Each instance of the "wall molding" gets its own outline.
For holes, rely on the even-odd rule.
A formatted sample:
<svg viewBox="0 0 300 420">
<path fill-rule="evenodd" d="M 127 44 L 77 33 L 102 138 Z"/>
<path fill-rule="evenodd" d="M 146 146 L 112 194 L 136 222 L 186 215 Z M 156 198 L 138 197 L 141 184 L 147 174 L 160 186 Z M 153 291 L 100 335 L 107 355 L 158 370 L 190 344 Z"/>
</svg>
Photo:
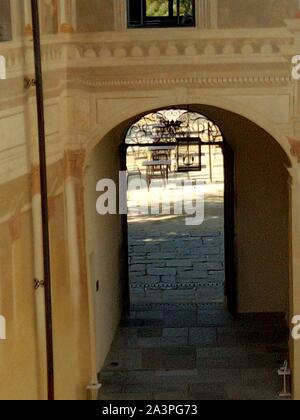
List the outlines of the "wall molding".
<svg viewBox="0 0 300 420">
<path fill-rule="evenodd" d="M 215 76 L 191 77 L 143 78 L 104 79 L 100 80 L 97 78 L 87 78 L 75 76 L 71 76 L 68 82 L 69 87 L 81 86 L 89 88 L 115 88 L 119 89 L 122 88 L 139 87 L 140 89 L 154 87 L 183 86 L 188 87 L 192 86 L 197 87 L 213 88 L 224 87 L 245 88 L 250 87 L 284 87 L 292 82 L 291 76 L 286 72 L 282 72 L 274 75 L 251 75 L 227 76 L 223 75 Z"/>
</svg>

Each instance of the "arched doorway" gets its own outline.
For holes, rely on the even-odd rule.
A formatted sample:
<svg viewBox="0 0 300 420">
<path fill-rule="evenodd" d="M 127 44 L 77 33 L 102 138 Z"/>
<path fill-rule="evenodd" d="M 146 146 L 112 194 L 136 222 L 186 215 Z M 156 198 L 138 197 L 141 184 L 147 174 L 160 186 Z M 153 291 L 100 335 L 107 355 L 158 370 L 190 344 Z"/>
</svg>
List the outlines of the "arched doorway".
<svg viewBox="0 0 300 420">
<path fill-rule="evenodd" d="M 144 116 L 131 126 L 126 135 L 123 157 L 128 179 L 128 210 L 130 214 L 129 233 L 129 287 L 132 292 L 132 312 L 136 308 L 143 312 L 170 307 L 177 311 L 183 308 L 224 307 L 224 291 L 229 312 L 234 316 L 237 311 L 237 301 L 234 268 L 234 154 L 218 126 L 204 116 L 186 109 L 176 109 L 172 108 L 158 111 Z M 192 209 L 195 220 L 183 219 L 186 204 L 192 205 L 192 196 L 186 201 L 188 190 L 194 195 L 193 200 L 204 200 L 198 203 L 198 208 L 204 214 L 197 214 L 197 202 Z M 211 196 L 205 202 L 205 194 Z M 203 190 L 195 194 L 197 188 Z M 129 188 L 133 183 L 133 191 Z M 138 208 L 134 206 L 140 201 Z"/>
<path fill-rule="evenodd" d="M 217 108 L 192 106 L 190 110 L 206 115 L 212 121 L 216 121 L 226 139 L 235 153 L 235 198 L 234 205 L 236 212 L 235 228 L 232 234 L 236 253 L 234 269 L 238 277 L 237 298 L 237 310 L 255 321 L 253 329 L 247 332 L 250 341 L 263 340 L 259 328 L 263 325 L 267 327 L 270 345 L 277 328 L 282 333 L 284 319 L 288 311 L 289 245 L 289 202 L 288 173 L 286 169 L 289 165 L 287 157 L 275 140 L 259 127 L 250 121 L 239 116 Z M 91 258 L 98 271 L 95 278 L 109 279 L 102 288 L 106 295 L 101 297 L 99 291 L 95 296 L 98 308 L 98 363 L 100 370 L 113 338 L 124 301 L 121 288 L 124 278 L 124 253 L 120 259 L 120 250 L 125 244 L 120 240 L 123 226 L 120 216 L 109 216 L 104 220 L 96 222 L 101 225 L 97 239 L 100 253 L 91 245 Z M 141 117 L 137 116 L 132 120 L 126 122 L 109 133 L 99 144 L 92 158 L 91 166 L 94 172 L 88 183 L 92 189 L 99 178 L 111 176 L 117 178 L 118 171 L 122 165 L 118 162 L 120 145 L 128 129 Z M 242 379 L 254 387 L 253 381 L 246 376 L 258 365 L 258 374 L 262 368 L 258 358 L 264 359 L 265 354 L 252 354 L 246 352 L 246 358 L 251 358 L 248 367 L 243 366 L 232 368 L 231 372 L 236 381 L 242 369 Z M 134 361 L 125 357 L 133 357 L 138 364 L 138 370 L 142 370 L 144 354 L 136 349 L 138 337 L 118 336 L 118 340 L 129 345 L 131 356 L 126 355 L 122 362 L 128 367 Z M 233 349 L 239 346 L 235 329 L 224 325 L 217 327 L 216 333 L 219 341 L 232 350 L 231 357 L 235 358 Z M 111 366 L 110 375 L 120 370 L 120 366 Z M 225 364 L 217 359 L 212 362 L 219 367 Z M 285 354 L 276 352 L 279 362 Z M 278 316 L 279 324 L 272 324 Z M 207 348 L 206 353 L 215 351 Z M 93 201 L 97 197 L 93 191 Z M 95 229 L 95 224 L 91 224 L 91 229 Z M 269 347 L 269 351 L 279 350 Z M 149 349 L 144 353 L 150 356 Z M 239 336 L 238 340 L 246 338 Z M 103 340 L 105 335 L 106 347 Z M 263 373 L 269 375 L 270 371 Z M 268 384 L 269 378 L 264 384 Z"/>
</svg>

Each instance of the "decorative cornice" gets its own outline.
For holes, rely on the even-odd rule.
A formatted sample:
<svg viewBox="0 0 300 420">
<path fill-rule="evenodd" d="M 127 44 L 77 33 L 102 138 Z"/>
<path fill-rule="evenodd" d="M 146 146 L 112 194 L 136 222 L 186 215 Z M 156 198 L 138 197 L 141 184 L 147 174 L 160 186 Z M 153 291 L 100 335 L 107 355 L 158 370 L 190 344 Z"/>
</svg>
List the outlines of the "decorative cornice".
<svg viewBox="0 0 300 420">
<path fill-rule="evenodd" d="M 297 158 L 298 162 L 300 163 L 300 141 L 295 139 L 289 138 L 288 138 L 290 146 L 291 146 L 291 155 Z"/>
<path fill-rule="evenodd" d="M 105 79 L 100 80 L 95 78 L 74 77 L 70 76 L 68 83 L 71 85 L 79 85 L 94 89 L 101 88 L 119 88 L 142 87 L 158 87 L 178 85 L 185 86 L 197 86 L 209 88 L 222 87 L 269 87 L 287 86 L 292 80 L 290 74 L 286 73 L 287 74 L 261 75 L 217 76 L 187 77 L 174 77 L 152 78 L 118 78 L 109 80 Z"/>
<path fill-rule="evenodd" d="M 81 65 L 85 67 L 91 62 L 93 66 L 105 68 L 142 65 L 146 67 L 160 64 L 179 65 L 188 65 L 213 63 L 216 67 L 222 64 L 240 64 L 244 66 L 248 63 L 261 65 L 274 63 L 289 64 L 289 56 L 299 53 L 294 34 L 286 28 L 249 30 L 223 30 L 179 31 L 177 36 L 174 31 L 155 31 L 149 39 L 149 31 L 139 31 L 139 38 L 133 37 L 131 31 L 82 34 L 75 33 L 72 24 L 67 22 L 60 25 L 60 33 L 42 37 L 42 56 L 43 66 L 46 71 L 48 64 L 52 70 L 54 64 L 57 68 Z M 8 75 L 12 72 L 28 71 L 33 65 L 32 44 L 29 39 L 7 42 L 1 46 L 1 54 L 6 56 Z M 32 29 L 29 24 L 26 30 L 27 35 L 32 35 Z"/>
</svg>

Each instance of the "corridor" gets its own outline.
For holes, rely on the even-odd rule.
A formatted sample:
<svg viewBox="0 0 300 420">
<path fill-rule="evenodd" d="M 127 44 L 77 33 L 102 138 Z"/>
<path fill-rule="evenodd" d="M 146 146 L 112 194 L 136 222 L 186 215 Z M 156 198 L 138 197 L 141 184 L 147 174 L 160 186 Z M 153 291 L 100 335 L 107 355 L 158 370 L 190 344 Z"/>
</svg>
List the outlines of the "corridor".
<svg viewBox="0 0 300 420">
<path fill-rule="evenodd" d="M 155 319 L 134 319 L 123 323 L 120 327 L 100 378 L 102 387 L 101 400 L 277 400 L 282 384 L 277 375 L 277 370 L 288 357 L 287 334 L 284 318 L 279 315 L 245 315 L 234 321 L 230 316 L 221 309 L 207 309 L 206 310 L 164 311 Z"/>
</svg>

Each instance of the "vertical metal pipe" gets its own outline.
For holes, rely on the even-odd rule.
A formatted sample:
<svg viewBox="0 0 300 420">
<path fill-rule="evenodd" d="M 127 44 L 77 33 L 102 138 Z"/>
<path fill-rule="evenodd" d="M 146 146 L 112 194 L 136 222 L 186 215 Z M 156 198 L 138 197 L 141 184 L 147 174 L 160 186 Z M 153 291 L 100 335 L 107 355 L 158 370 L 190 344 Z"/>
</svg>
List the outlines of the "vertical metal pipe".
<svg viewBox="0 0 300 420">
<path fill-rule="evenodd" d="M 47 371 L 48 393 L 48 400 L 54 400 L 54 368 L 53 345 L 52 309 L 51 282 L 50 249 L 48 215 L 48 198 L 47 175 L 46 150 L 45 122 L 44 109 L 43 84 L 41 50 L 38 0 L 31 0 L 32 12 L 32 23 L 34 48 L 36 83 L 36 100 L 37 106 L 38 128 L 39 157 L 40 169 L 41 207 L 43 230 L 43 254 L 44 276 L 46 319 L 46 333 L 47 355 Z"/>
</svg>

